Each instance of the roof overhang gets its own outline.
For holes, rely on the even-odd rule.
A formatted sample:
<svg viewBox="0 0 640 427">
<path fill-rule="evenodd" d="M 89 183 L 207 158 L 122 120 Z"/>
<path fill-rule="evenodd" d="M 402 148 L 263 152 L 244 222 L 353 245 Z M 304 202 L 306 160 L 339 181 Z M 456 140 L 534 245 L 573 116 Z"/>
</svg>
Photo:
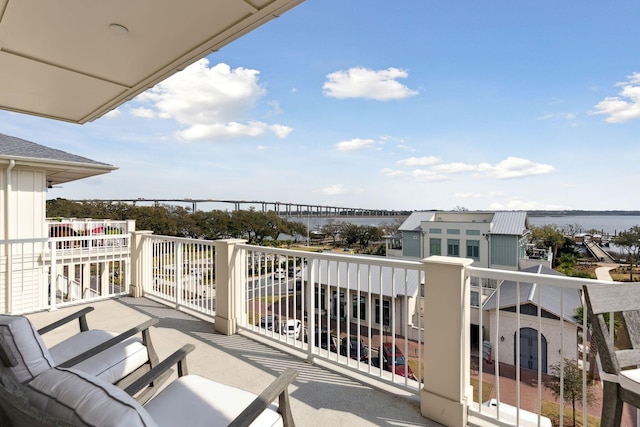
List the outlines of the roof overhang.
<svg viewBox="0 0 640 427">
<path fill-rule="evenodd" d="M 51 186 L 65 183 L 77 180 L 107 173 L 108 173 L 118 168 L 108 164 L 96 163 L 96 164 L 54 160 L 11 157 L 0 156 L 0 165 L 9 165 L 12 160 L 15 162 L 13 167 L 20 168 L 31 168 L 46 171 L 46 176 L 47 184 Z"/>
<path fill-rule="evenodd" d="M 189 65 L 299 4 L 305 0 L 192 0 L 186 1 L 158 0 L 115 0 L 100 2 L 81 0 L 0 0 L 0 108 L 13 111 L 78 123 L 94 120 Z"/>
</svg>

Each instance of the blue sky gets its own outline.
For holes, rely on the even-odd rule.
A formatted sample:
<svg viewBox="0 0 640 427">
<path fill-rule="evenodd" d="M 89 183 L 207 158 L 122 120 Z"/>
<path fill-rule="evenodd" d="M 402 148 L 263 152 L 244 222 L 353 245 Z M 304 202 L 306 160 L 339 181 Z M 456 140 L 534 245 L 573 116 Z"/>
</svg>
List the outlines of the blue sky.
<svg viewBox="0 0 640 427">
<path fill-rule="evenodd" d="M 636 196 L 640 143 L 640 1 L 561 1 L 309 0 L 90 124 L 78 125 L 0 111 L 0 132 L 118 166 L 111 174 L 70 183 L 50 191 L 49 198 L 199 198 L 274 201 L 385 209 L 563 209 L 640 209 Z"/>
</svg>

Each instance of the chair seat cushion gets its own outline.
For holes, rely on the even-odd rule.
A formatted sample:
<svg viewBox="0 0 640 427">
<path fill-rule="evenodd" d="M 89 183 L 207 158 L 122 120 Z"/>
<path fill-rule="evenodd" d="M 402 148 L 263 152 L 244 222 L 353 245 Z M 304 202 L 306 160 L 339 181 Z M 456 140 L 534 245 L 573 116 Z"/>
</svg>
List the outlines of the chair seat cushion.
<svg viewBox="0 0 640 427">
<path fill-rule="evenodd" d="M 196 375 L 186 375 L 174 381 L 145 405 L 145 408 L 160 427 L 187 426 L 193 427 L 227 425 L 239 415 L 257 396 L 247 391 L 212 381 Z M 278 405 L 273 403 L 250 425 L 255 426 L 283 426 L 282 419 L 277 411 Z"/>
<path fill-rule="evenodd" d="M 117 387 L 98 378 L 89 375 L 79 370 L 59 368 L 56 367 L 43 372 L 27 385 L 27 392 L 30 403 L 39 409 L 53 416 L 80 426 L 90 426 L 113 427 L 125 426 L 138 427 L 152 427 L 157 425 L 144 408 L 132 397 Z"/>
<path fill-rule="evenodd" d="M 13 373 L 20 382 L 25 383 L 30 381 L 40 373 L 54 366 L 54 361 L 37 331 L 26 317 L 20 316 L 0 315 L 0 332 L 5 342 L 17 358 L 18 365 L 12 368 Z"/>
<path fill-rule="evenodd" d="M 630 370 L 624 370 L 620 372 L 619 377 L 619 382 L 620 386 L 635 393 L 640 394 L 640 369 L 632 369 Z"/>
<path fill-rule="evenodd" d="M 115 383 L 131 373 L 148 361 L 148 352 L 141 339 L 137 337 L 131 337 L 74 366 L 74 368 L 100 378 L 110 383 Z M 56 366 L 118 335 L 117 333 L 99 330 L 89 330 L 77 334 L 50 348 L 49 351 Z"/>
</svg>

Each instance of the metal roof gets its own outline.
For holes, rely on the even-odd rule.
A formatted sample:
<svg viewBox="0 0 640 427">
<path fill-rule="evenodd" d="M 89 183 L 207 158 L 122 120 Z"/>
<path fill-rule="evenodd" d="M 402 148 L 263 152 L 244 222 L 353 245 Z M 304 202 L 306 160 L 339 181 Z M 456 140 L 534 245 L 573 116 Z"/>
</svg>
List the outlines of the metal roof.
<svg viewBox="0 0 640 427">
<path fill-rule="evenodd" d="M 511 235 L 515 235 L 520 236 L 526 233 L 526 221 L 527 213 L 519 211 L 483 212 L 461 212 L 469 218 L 461 222 L 472 222 L 474 215 L 483 215 L 492 214 L 491 227 L 490 233 L 494 234 Z M 421 222 L 432 221 L 440 211 L 416 211 L 409 216 L 398 229 L 400 231 L 421 231 Z M 443 221 L 438 224 L 445 224 L 450 221 Z"/>
<path fill-rule="evenodd" d="M 574 317 L 577 308 L 582 306 L 580 294 L 577 289 L 564 289 L 553 286 L 535 283 L 519 282 L 519 299 L 518 296 L 518 283 L 511 281 L 504 281 L 492 294 L 485 302 L 483 306 L 483 310 L 495 310 L 498 299 L 498 291 L 499 293 L 499 308 L 502 309 L 515 306 L 518 304 L 532 304 L 536 306 L 539 304 L 542 309 L 568 321 L 573 323 L 577 323 Z M 535 273 L 542 276 L 547 275 L 564 276 L 563 274 L 542 265 L 538 265 L 521 270 L 523 272 Z M 541 277 L 540 283 L 544 283 L 544 278 Z"/>
<path fill-rule="evenodd" d="M 509 212 L 497 212 L 493 215 L 491 234 L 513 235 L 517 235 L 519 236 L 525 234 L 526 228 L 526 222 L 527 212 L 517 211 L 513 211 Z"/>
<path fill-rule="evenodd" d="M 109 172 L 118 168 L 111 165 L 62 151 L 19 138 L 0 133 L 0 163 L 7 163 L 13 160 L 17 164 L 46 169 L 46 176 L 49 184 L 54 185 L 72 181 Z"/>
<path fill-rule="evenodd" d="M 133 1 L 100 1 L 71 0 L 59 1 L 25 0 L 0 0 L 0 108 L 77 123 L 84 123 L 97 118 L 177 72 L 296 6 L 304 0 L 200 0 L 178 1 L 139 0 Z"/>
<path fill-rule="evenodd" d="M 435 211 L 414 211 L 402 224 L 398 229 L 398 231 L 421 231 L 421 222 L 426 221 L 431 221 L 436 213 Z"/>
</svg>

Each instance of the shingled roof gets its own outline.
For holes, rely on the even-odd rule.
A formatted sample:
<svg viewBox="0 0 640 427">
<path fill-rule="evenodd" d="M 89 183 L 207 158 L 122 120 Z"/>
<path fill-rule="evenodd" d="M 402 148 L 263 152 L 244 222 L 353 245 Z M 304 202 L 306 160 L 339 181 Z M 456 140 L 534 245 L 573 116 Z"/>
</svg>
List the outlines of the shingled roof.
<svg viewBox="0 0 640 427">
<path fill-rule="evenodd" d="M 59 184 L 109 172 L 118 168 L 109 164 L 96 161 L 60 150 L 48 147 L 29 141 L 0 133 L 0 162 L 14 160 L 18 164 L 27 164 L 47 169 L 47 179 L 50 184 Z"/>
<path fill-rule="evenodd" d="M 68 162 L 85 163 L 99 165 L 106 165 L 108 164 L 99 162 L 80 156 L 76 155 L 60 150 L 48 147 L 29 141 L 0 133 L 0 156 L 12 158 L 19 157 L 24 158 L 63 161 Z"/>
</svg>

